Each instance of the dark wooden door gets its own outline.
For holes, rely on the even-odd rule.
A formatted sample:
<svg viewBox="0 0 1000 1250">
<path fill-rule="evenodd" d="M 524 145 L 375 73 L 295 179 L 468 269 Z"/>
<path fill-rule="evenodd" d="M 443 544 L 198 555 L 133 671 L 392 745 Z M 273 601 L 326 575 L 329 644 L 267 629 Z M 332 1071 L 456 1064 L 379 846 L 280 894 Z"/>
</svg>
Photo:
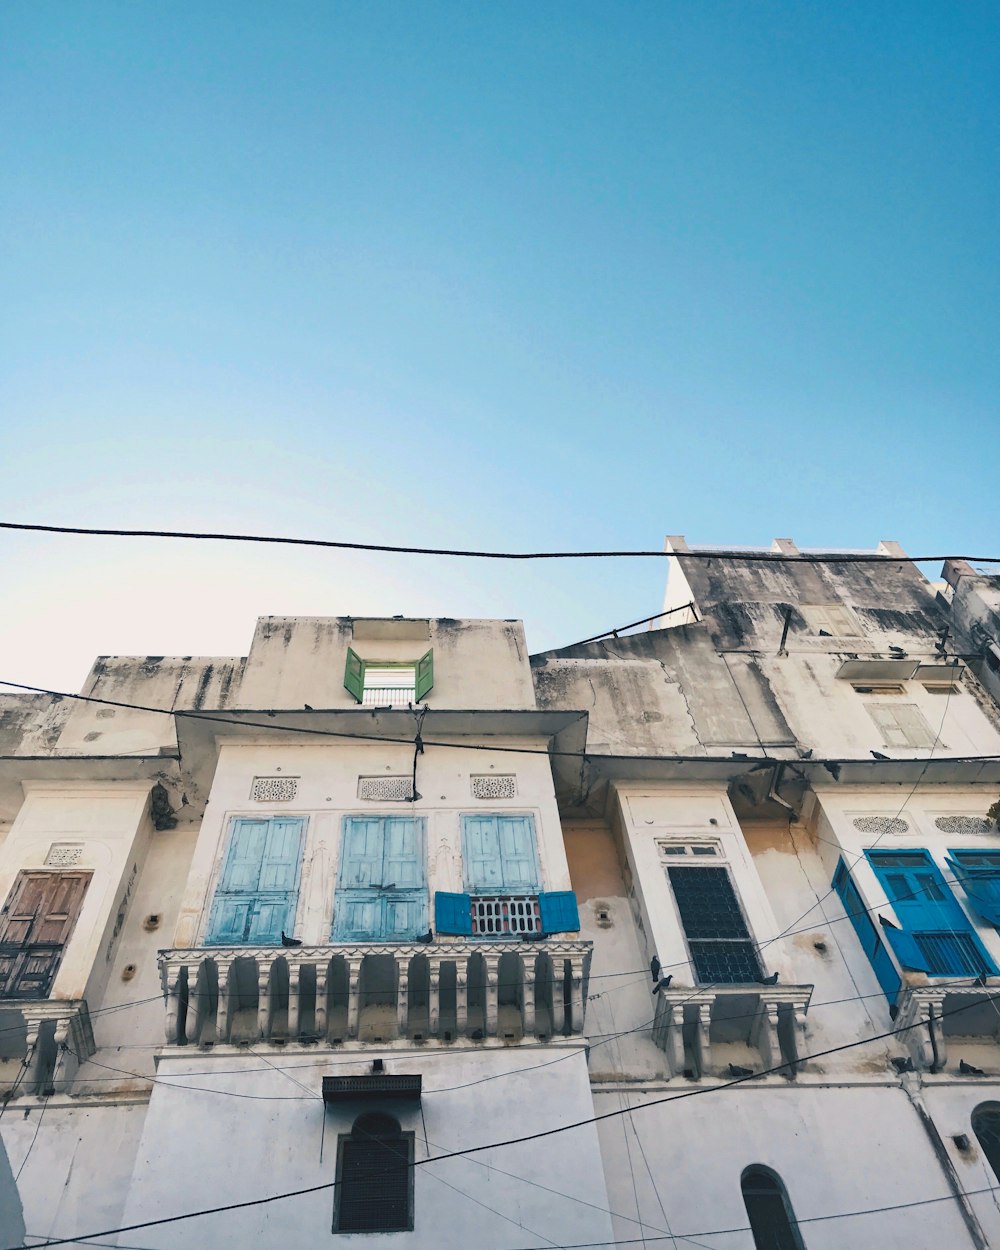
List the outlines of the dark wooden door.
<svg viewBox="0 0 1000 1250">
<path fill-rule="evenodd" d="M 92 874 L 88 872 L 61 872 L 41 870 L 27 870 L 19 873 L 0 915 L 0 998 L 44 998 L 48 993 L 63 951 L 78 918 Z"/>
</svg>

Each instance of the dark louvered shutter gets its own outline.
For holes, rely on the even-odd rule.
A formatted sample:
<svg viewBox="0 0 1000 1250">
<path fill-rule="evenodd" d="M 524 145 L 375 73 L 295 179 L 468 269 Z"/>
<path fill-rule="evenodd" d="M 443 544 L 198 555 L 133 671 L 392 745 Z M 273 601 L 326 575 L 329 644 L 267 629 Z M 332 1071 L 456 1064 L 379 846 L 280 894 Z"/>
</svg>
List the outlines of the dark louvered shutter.
<svg viewBox="0 0 1000 1250">
<path fill-rule="evenodd" d="M 401 1231 L 411 1228 L 409 1141 L 403 1137 L 352 1137 L 343 1139 L 340 1178 L 339 1210 L 337 1232 L 355 1232 Z"/>
</svg>

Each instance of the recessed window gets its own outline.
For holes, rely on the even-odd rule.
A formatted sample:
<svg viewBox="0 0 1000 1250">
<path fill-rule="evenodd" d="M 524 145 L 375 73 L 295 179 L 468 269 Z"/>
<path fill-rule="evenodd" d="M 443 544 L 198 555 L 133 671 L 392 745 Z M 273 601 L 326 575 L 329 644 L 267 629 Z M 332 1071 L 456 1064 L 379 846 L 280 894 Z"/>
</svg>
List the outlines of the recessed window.
<svg viewBox="0 0 1000 1250">
<path fill-rule="evenodd" d="M 757 1165 L 745 1169 L 741 1179 L 741 1187 L 756 1250 L 804 1250 L 792 1208 L 782 1181 L 771 1169 Z"/>
<path fill-rule="evenodd" d="M 889 747 L 914 748 L 930 748 L 935 744 L 936 738 L 916 704 L 897 704 L 887 705 L 871 703 L 866 705 L 867 710 L 882 734 L 883 745 Z"/>
<path fill-rule="evenodd" d="M 658 845 L 660 855 L 664 857 L 676 858 L 685 857 L 719 857 L 721 853 L 719 843 L 661 842 Z"/>
<path fill-rule="evenodd" d="M 755 946 L 745 921 L 726 867 L 675 864 L 666 869 L 690 952 L 697 980 L 701 984 L 739 984 L 760 982 L 762 974 Z"/>
<path fill-rule="evenodd" d="M 357 1118 L 350 1134 L 339 1137 L 333 1228 L 334 1233 L 407 1231 L 413 1229 L 413 1185 L 414 1133 L 401 1131 L 399 1123 L 391 1116 L 379 1113 L 368 1113 Z"/>
<path fill-rule="evenodd" d="M 889 696 L 904 695 L 904 687 L 900 684 L 896 683 L 880 684 L 868 684 L 852 683 L 852 687 L 856 693 L 868 695 Z"/>
<path fill-rule="evenodd" d="M 1000 1103 L 990 1102 L 981 1104 L 974 1109 L 971 1119 L 972 1127 L 989 1164 L 996 1177 L 1000 1180 Z"/>
<path fill-rule="evenodd" d="M 349 647 L 345 669 L 344 686 L 360 704 L 376 707 L 395 707 L 421 701 L 430 691 L 433 685 L 433 654 L 431 649 L 418 659 L 410 662 L 393 662 L 377 660 L 364 660 Z"/>
<path fill-rule="evenodd" d="M 843 605 L 801 605 L 800 610 L 810 628 L 810 632 L 819 636 L 844 637 L 856 637 L 861 635 L 861 630 L 851 610 Z"/>
</svg>

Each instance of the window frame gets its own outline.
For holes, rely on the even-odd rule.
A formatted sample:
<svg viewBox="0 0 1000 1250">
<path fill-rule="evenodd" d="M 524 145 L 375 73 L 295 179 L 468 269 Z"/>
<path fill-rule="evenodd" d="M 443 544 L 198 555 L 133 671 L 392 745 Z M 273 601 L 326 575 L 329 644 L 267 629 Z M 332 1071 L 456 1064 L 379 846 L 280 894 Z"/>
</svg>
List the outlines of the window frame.
<svg viewBox="0 0 1000 1250">
<path fill-rule="evenodd" d="M 920 706 L 914 702 L 884 704 L 866 701 L 864 705 L 874 725 L 882 737 L 882 746 L 888 749 L 909 750 L 924 750 L 946 745 L 935 735 Z M 925 740 L 917 742 L 912 740 L 916 735 L 899 720 L 899 713 L 912 714 L 918 722 L 917 726 L 925 736 Z M 903 742 L 889 740 L 891 732 L 896 732 L 907 740 Z M 884 714 L 882 722 L 879 718 L 879 714 Z"/>
<path fill-rule="evenodd" d="M 757 1178 L 768 1182 L 768 1187 L 761 1189 L 751 1196 L 758 1197 L 770 1195 L 779 1199 L 784 1213 L 786 1228 L 781 1230 L 781 1237 L 787 1241 L 787 1250 L 805 1250 L 799 1226 L 784 1182 L 780 1175 L 771 1168 L 762 1164 L 752 1164 L 743 1169 L 740 1179 L 741 1194 L 751 1227 L 750 1231 L 757 1250 L 766 1250 L 773 1242 L 774 1229 L 754 1228 L 754 1217 L 747 1199 L 747 1187 Z M 767 1242 L 758 1241 L 758 1231 L 767 1234 Z"/>
<path fill-rule="evenodd" d="M 413 1231 L 415 1226 L 415 1131 L 403 1129 L 395 1117 L 380 1111 L 362 1113 L 354 1119 L 350 1132 L 338 1134 L 334 1193 L 334 1205 L 331 1231 L 334 1235 L 371 1234 L 394 1234 Z M 345 1144 L 366 1140 L 357 1130 L 362 1121 L 377 1115 L 396 1124 L 398 1138 L 406 1147 L 407 1194 L 407 1224 L 390 1228 L 342 1229 L 340 1225 L 345 1187 L 343 1179 Z M 369 1134 L 369 1140 L 381 1140 L 373 1134 Z M 384 1140 L 390 1139 L 386 1134 Z"/>
<path fill-rule="evenodd" d="M 378 687 L 365 687 L 365 674 L 368 669 L 388 670 L 395 669 L 412 671 L 414 675 L 413 702 L 418 704 L 429 694 L 434 684 L 433 648 L 428 648 L 420 657 L 405 661 L 397 660 L 365 659 L 348 646 L 345 667 L 344 686 L 359 705 L 363 705 L 366 689 L 378 689 Z M 402 706 L 398 704 L 385 706 Z"/>
</svg>

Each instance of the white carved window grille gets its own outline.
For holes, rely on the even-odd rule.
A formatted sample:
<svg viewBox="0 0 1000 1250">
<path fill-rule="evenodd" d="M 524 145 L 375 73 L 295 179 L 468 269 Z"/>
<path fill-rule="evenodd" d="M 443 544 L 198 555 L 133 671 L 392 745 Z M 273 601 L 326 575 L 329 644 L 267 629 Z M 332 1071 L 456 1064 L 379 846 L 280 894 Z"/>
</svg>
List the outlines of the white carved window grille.
<svg viewBox="0 0 1000 1250">
<path fill-rule="evenodd" d="M 501 775 L 486 774 L 471 776 L 472 794 L 474 798 L 491 800 L 516 797 L 516 777 L 512 775 Z"/>
<path fill-rule="evenodd" d="M 960 815 L 935 818 L 935 825 L 938 830 L 951 834 L 987 834 L 993 832 L 995 828 L 994 822 L 987 818 Z"/>
<path fill-rule="evenodd" d="M 84 847 L 82 843 L 52 843 L 45 861 L 46 866 L 59 867 L 69 867 L 82 863 Z"/>
<path fill-rule="evenodd" d="M 537 896 L 473 896 L 471 902 L 473 935 L 492 936 L 540 932 L 541 926 L 539 907 Z"/>
<path fill-rule="evenodd" d="M 416 668 L 398 666 L 380 667 L 366 663 L 364 669 L 364 681 L 362 702 L 364 706 L 404 706 L 415 701 Z"/>
<path fill-rule="evenodd" d="M 390 801 L 404 801 L 413 799 L 414 794 L 412 777 L 401 775 L 388 775 L 386 776 L 359 776 L 358 781 L 358 798 L 367 800 Z"/>
<path fill-rule="evenodd" d="M 298 777 L 254 777 L 251 793 L 251 800 L 259 802 L 285 802 L 294 799 L 297 793 Z"/>
<path fill-rule="evenodd" d="M 853 826 L 860 832 L 882 836 L 906 833 L 910 829 L 907 821 L 899 817 L 875 816 L 859 817 L 853 819 Z"/>
</svg>

